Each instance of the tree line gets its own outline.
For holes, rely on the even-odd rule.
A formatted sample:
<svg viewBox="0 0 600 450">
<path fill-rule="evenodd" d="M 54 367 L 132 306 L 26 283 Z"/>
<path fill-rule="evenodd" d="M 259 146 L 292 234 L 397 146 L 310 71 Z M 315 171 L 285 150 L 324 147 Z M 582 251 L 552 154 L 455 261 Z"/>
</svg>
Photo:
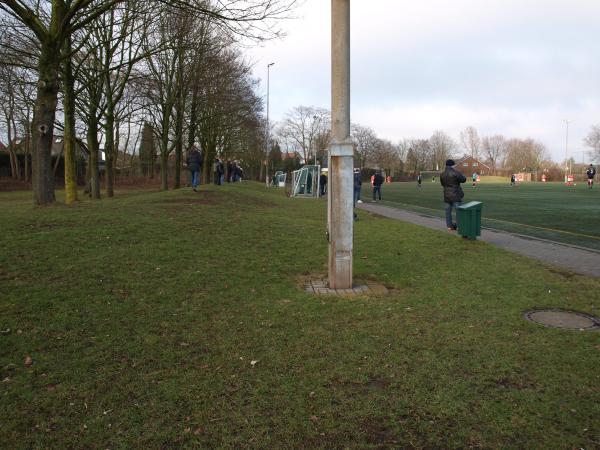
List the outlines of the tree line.
<svg viewBox="0 0 600 450">
<path fill-rule="evenodd" d="M 172 156 L 175 160 L 174 187 L 180 187 L 182 162 L 184 150 L 198 143 L 204 154 L 204 177 L 208 177 L 210 162 L 219 154 L 246 158 L 249 164 L 261 164 L 265 133 L 261 99 L 256 92 L 257 81 L 250 76 L 250 67 L 241 50 L 241 44 L 280 37 L 276 20 L 287 17 L 297 0 L 168 0 L 1 0 L 0 7 L 0 87 L 4 120 L 7 130 L 13 175 L 28 177 L 29 167 L 21 169 L 14 148 L 15 137 L 23 138 L 31 158 L 31 178 L 35 205 L 51 204 L 55 201 L 54 171 L 51 152 L 55 136 L 60 133 L 64 142 L 65 187 L 67 204 L 77 200 L 76 147 L 86 153 L 88 190 L 93 198 L 100 199 L 99 153 L 104 148 L 106 194 L 114 196 L 116 163 L 120 149 L 134 149 L 141 144 L 139 158 L 154 172 L 154 159 L 160 162 L 161 187 L 166 190 L 169 184 L 168 162 Z"/>
<path fill-rule="evenodd" d="M 379 137 L 372 128 L 358 124 L 352 124 L 351 133 L 356 146 L 355 165 L 360 168 L 373 167 L 384 169 L 387 173 L 413 175 L 423 171 L 443 170 L 447 159 L 464 155 L 470 155 L 488 165 L 492 171 L 531 172 L 555 169 L 561 166 L 552 161 L 544 144 L 531 138 L 508 138 L 502 135 L 480 136 L 476 128 L 470 126 L 461 132 L 458 139 L 454 139 L 442 130 L 436 130 L 429 138 L 404 139 L 396 143 Z M 329 111 L 323 108 L 299 106 L 290 110 L 279 124 L 275 125 L 274 137 L 281 148 L 290 153 L 296 152 L 303 161 L 308 162 L 312 160 L 324 161 L 326 150 L 329 144 L 331 124 Z M 584 141 L 585 145 L 591 147 L 596 158 L 600 160 L 600 126 L 594 126 Z"/>
</svg>

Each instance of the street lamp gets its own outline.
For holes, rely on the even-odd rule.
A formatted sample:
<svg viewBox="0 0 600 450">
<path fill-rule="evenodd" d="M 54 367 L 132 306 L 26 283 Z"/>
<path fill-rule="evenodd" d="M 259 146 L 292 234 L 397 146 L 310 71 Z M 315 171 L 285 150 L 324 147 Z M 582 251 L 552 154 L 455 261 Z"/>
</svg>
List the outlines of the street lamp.
<svg viewBox="0 0 600 450">
<path fill-rule="evenodd" d="M 332 141 L 329 149 L 328 214 L 329 256 L 329 289 L 352 289 L 353 243 L 353 167 L 354 145 L 350 133 L 350 0 L 332 0 L 332 128 L 331 135 Z"/>
<path fill-rule="evenodd" d="M 315 153 L 314 156 L 314 164 L 316 167 L 317 163 L 317 154 L 318 148 L 317 150 L 316 135 L 317 135 L 319 131 L 317 126 L 314 126 L 318 119 L 318 116 L 314 115 L 313 116 L 313 127 L 314 131 L 312 141 L 313 139 L 312 145 L 313 143 L 313 149 Z"/>
<path fill-rule="evenodd" d="M 568 158 L 568 143 L 569 129 L 569 125 L 571 121 L 567 119 L 563 119 L 566 125 L 566 136 L 565 157 L 565 182 L 567 182 L 567 176 L 570 172 L 569 166 L 570 166 Z"/>
<path fill-rule="evenodd" d="M 269 162 L 270 138 L 269 115 L 269 101 L 270 79 L 270 67 L 275 64 L 274 62 L 267 65 L 267 106 L 266 129 L 266 173 L 265 171 L 266 177 L 266 186 L 269 187 L 269 170 L 268 166 Z"/>
</svg>

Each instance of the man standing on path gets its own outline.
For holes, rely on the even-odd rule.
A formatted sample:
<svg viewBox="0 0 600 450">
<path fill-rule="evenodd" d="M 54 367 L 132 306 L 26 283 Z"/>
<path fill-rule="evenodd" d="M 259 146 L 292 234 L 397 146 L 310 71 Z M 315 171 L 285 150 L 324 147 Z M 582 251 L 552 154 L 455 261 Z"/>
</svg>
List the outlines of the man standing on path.
<svg viewBox="0 0 600 450">
<path fill-rule="evenodd" d="M 420 172 L 417 177 L 417 179 L 418 187 L 421 188 L 422 182 L 422 176 Z"/>
<path fill-rule="evenodd" d="M 354 178 L 354 206 L 355 208 L 357 203 L 363 203 L 360 199 L 361 190 L 362 184 L 360 169 L 356 168 L 355 167 L 353 176 Z"/>
<path fill-rule="evenodd" d="M 190 181 L 193 191 L 197 191 L 197 187 L 199 184 L 199 175 L 201 167 L 201 157 L 200 152 L 193 145 L 189 150 L 187 154 L 186 161 L 187 166 L 190 173 Z"/>
<path fill-rule="evenodd" d="M 327 184 L 328 180 L 327 176 L 325 172 L 322 172 L 319 179 L 320 191 L 320 197 L 324 196 L 326 193 Z"/>
<path fill-rule="evenodd" d="M 384 181 L 384 179 L 380 171 L 377 171 L 374 176 L 373 181 L 373 201 L 377 201 L 377 195 L 380 202 L 381 200 L 381 187 Z"/>
<path fill-rule="evenodd" d="M 592 189 L 595 175 L 596 174 L 596 170 L 592 164 L 590 164 L 586 172 L 586 173 L 588 180 L 588 185 L 589 189 Z"/>
<path fill-rule="evenodd" d="M 446 224 L 449 231 L 453 231 L 457 229 L 457 224 L 452 219 L 452 210 L 460 205 L 464 194 L 460 184 L 466 182 L 466 177 L 458 171 L 454 169 L 455 163 L 452 159 L 446 160 L 446 166 L 445 170 L 440 177 L 440 182 L 444 189 L 444 198 L 445 206 Z"/>
</svg>

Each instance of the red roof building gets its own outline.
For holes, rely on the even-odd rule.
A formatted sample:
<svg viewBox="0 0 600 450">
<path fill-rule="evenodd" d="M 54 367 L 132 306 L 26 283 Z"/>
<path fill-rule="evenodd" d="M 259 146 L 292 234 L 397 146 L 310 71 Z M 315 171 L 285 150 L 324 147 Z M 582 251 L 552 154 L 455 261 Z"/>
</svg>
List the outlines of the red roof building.
<svg viewBox="0 0 600 450">
<path fill-rule="evenodd" d="M 480 175 L 490 175 L 492 171 L 490 167 L 484 163 L 477 159 L 472 156 L 468 155 L 469 156 L 464 156 L 460 159 L 455 161 L 456 163 L 455 169 L 462 173 L 466 176 L 471 176 L 474 172 Z"/>
</svg>

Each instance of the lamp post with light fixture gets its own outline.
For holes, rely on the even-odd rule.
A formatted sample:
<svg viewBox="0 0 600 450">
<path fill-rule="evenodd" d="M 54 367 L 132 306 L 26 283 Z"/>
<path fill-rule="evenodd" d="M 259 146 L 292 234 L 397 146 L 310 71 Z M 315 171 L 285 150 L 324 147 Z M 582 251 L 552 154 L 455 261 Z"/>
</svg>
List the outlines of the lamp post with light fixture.
<svg viewBox="0 0 600 450">
<path fill-rule="evenodd" d="M 269 187 L 269 162 L 270 140 L 270 135 L 269 114 L 269 107 L 270 107 L 269 103 L 270 99 L 269 97 L 270 91 L 270 67 L 274 65 L 274 62 L 267 65 L 267 105 L 266 128 L 266 163 L 265 172 L 266 186 Z"/>
<path fill-rule="evenodd" d="M 353 228 L 354 224 L 353 195 L 354 144 L 350 135 L 350 0 L 332 0 L 332 140 L 329 151 L 328 213 L 329 263 L 329 289 L 353 289 Z"/>
</svg>

